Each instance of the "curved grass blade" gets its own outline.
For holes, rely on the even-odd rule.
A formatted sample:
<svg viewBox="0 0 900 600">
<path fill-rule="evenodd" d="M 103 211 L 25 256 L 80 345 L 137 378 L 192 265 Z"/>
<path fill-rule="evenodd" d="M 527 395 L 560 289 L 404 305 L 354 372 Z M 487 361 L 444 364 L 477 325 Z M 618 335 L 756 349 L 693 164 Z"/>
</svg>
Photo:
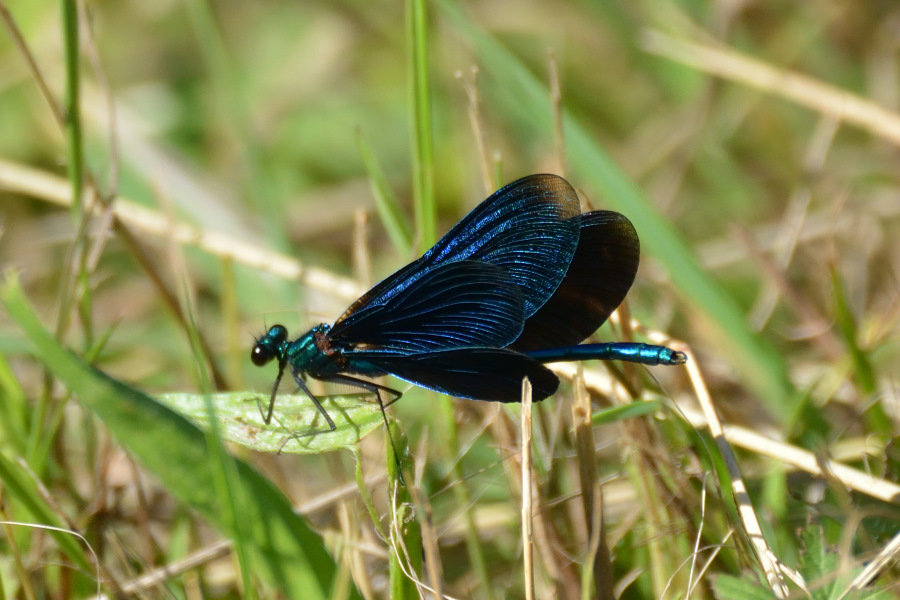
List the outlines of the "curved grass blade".
<svg viewBox="0 0 900 600">
<path fill-rule="evenodd" d="M 269 403 L 269 397 L 245 392 L 212 393 L 209 398 L 215 407 L 215 413 L 221 438 L 260 452 L 298 454 L 314 454 L 354 447 L 365 435 L 384 424 L 377 404 L 363 401 L 359 394 L 321 398 L 323 406 L 333 418 L 337 429 L 330 431 L 316 408 L 306 395 L 279 395 L 276 400 L 278 414 L 269 425 L 265 424 L 260 414 L 260 406 Z M 207 430 L 209 414 L 206 408 L 206 398 L 203 394 L 185 393 L 171 393 L 157 396 L 157 400 L 185 417 L 202 429 Z"/>
<path fill-rule="evenodd" d="M 599 425 L 622 421 L 654 413 L 664 406 L 663 402 L 659 400 L 649 400 L 645 401 L 637 401 L 615 406 L 595 412 L 591 418 L 592 425 Z"/>
</svg>

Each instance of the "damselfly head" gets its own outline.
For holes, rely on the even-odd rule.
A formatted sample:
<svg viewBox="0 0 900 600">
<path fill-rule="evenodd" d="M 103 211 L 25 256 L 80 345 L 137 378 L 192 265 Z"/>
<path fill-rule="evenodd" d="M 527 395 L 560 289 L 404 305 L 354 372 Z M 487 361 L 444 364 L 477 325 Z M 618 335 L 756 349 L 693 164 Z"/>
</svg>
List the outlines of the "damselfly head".
<svg viewBox="0 0 900 600">
<path fill-rule="evenodd" d="M 274 325 L 267 331 L 265 335 L 258 339 L 251 352 L 251 360 L 255 366 L 262 366 L 266 364 L 274 358 L 280 357 L 283 352 L 283 347 L 287 340 L 288 333 L 286 328 L 281 325 Z"/>
</svg>

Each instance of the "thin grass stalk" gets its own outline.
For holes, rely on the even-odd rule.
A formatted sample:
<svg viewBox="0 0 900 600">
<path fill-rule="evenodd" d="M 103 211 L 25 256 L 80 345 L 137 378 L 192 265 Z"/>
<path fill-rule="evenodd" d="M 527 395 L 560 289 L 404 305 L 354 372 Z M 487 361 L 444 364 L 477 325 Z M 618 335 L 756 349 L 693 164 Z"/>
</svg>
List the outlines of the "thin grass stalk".
<svg viewBox="0 0 900 600">
<path fill-rule="evenodd" d="M 356 136 L 359 151 L 369 177 L 370 186 L 379 217 L 396 252 L 405 258 L 412 256 L 413 234 L 413 228 L 398 199 L 393 192 L 381 167 L 371 147 L 358 128 Z"/>
<path fill-rule="evenodd" d="M 226 339 L 226 353 L 225 362 L 228 375 L 227 379 L 232 389 L 244 389 L 242 364 L 246 358 L 246 352 L 241 343 L 241 337 L 239 329 L 240 320 L 234 266 L 234 261 L 229 257 L 222 257 L 221 262 L 222 275 L 221 288 L 221 300 L 222 324 Z"/>
<path fill-rule="evenodd" d="M 77 309 L 82 322 L 86 349 L 91 345 L 92 325 L 89 273 L 87 267 L 87 226 L 88 216 L 83 206 L 85 175 L 83 131 L 81 117 L 81 90 L 79 17 L 77 0 L 61 0 L 61 8 L 66 77 L 64 107 L 68 159 L 67 163 L 72 202 L 70 209 L 73 222 L 76 227 L 76 235 L 72 247 L 71 280 L 67 277 L 61 278 L 57 334 L 63 336 L 68 327 L 69 312 L 73 298 L 77 299 Z"/>
<path fill-rule="evenodd" d="M 439 400 L 445 429 L 445 446 L 448 456 L 452 460 L 453 466 L 450 474 L 454 481 L 452 488 L 455 500 L 458 507 L 463 510 L 462 514 L 465 524 L 465 534 L 466 546 L 472 566 L 477 575 L 478 580 L 484 582 L 484 586 L 481 591 L 488 600 L 495 598 L 494 589 L 490 577 L 481 537 L 476 520 L 476 507 L 472 501 L 460 458 L 460 448 L 454 399 L 442 394 Z"/>
<path fill-rule="evenodd" d="M 522 491 L 521 506 L 524 587 L 526 600 L 534 600 L 535 596 L 534 581 L 534 539 L 533 516 L 533 487 L 532 432 L 532 385 L 526 376 L 522 383 L 521 426 L 521 487 Z"/>
<path fill-rule="evenodd" d="M 375 531 L 379 538 L 384 539 L 388 539 L 388 534 L 384 531 L 376 509 L 369 485 L 365 479 L 362 468 L 362 457 L 357 446 L 350 447 L 350 449 L 354 456 L 355 464 L 355 478 L 360 498 L 368 513 Z"/>
<path fill-rule="evenodd" d="M 422 550 L 421 529 L 416 519 L 407 519 L 407 511 L 414 509 L 411 494 L 404 483 L 405 477 L 401 475 L 401 470 L 412 474 L 412 459 L 408 445 L 408 439 L 397 423 L 392 421 L 389 425 L 394 444 L 386 443 L 386 459 L 390 497 L 391 537 L 394 547 L 389 549 L 390 555 L 389 564 L 391 599 L 396 600 L 419 599 L 418 578 L 421 570 Z M 394 454 L 394 447 L 402 456 Z"/>
<path fill-rule="evenodd" d="M 478 86 L 478 67 L 472 67 L 470 80 L 466 79 L 462 72 L 458 72 L 456 76 L 466 93 L 468 101 L 467 113 L 472 131 L 482 173 L 484 193 L 489 194 L 496 189 L 495 183 L 492 179 L 491 162 L 489 158 L 486 143 L 486 134 L 484 120 L 481 113 Z"/>
<path fill-rule="evenodd" d="M 560 84 L 558 63 L 555 52 L 551 49 L 548 53 L 548 75 L 550 96 L 553 119 L 556 156 L 558 162 L 556 173 L 565 177 L 567 172 L 566 165 L 565 140 L 563 125 L 562 96 Z"/>
<path fill-rule="evenodd" d="M 436 598 L 444 598 L 444 576 L 437 533 L 434 526 L 433 506 L 422 492 L 421 486 L 424 468 L 424 462 L 419 462 L 417 467 L 414 479 L 414 484 L 408 487 L 415 506 L 417 520 L 420 524 L 423 554 L 431 588 L 429 592 Z M 428 444 L 427 436 L 423 436 L 420 442 L 419 450 L 416 455 L 421 456 L 426 455 L 424 451 Z"/>
<path fill-rule="evenodd" d="M 852 360 L 855 379 L 864 396 L 870 399 L 877 391 L 877 386 L 875 373 L 869 358 L 858 342 L 858 327 L 846 294 L 843 280 L 836 264 L 832 263 L 830 267 L 830 277 L 834 302 L 834 309 L 837 326 Z M 868 425 L 872 430 L 888 434 L 892 434 L 894 428 L 889 417 L 879 403 L 874 403 L 866 413 Z"/>
<path fill-rule="evenodd" d="M 575 432 L 575 443 L 586 531 L 590 533 L 588 559 L 583 568 L 582 598 L 597 598 L 601 600 L 613 600 L 612 592 L 613 583 L 610 552 L 605 539 L 602 506 L 601 488 L 597 478 L 594 447 L 594 440 L 590 398 L 585 383 L 582 363 L 578 363 L 575 378 L 573 382 L 574 396 L 572 407 L 572 415 Z"/>
<path fill-rule="evenodd" d="M 593 502 L 592 513 L 601 517 L 593 519 L 588 542 L 588 551 L 585 562 L 585 567 L 582 572 L 582 593 L 581 600 L 589 600 L 594 599 L 605 600 L 614 599 L 614 581 L 612 577 L 610 555 L 605 539 L 603 513 L 602 486 L 598 480 L 594 487 L 592 495 Z M 598 567 L 601 561 L 605 566 L 602 572 Z M 606 553 L 605 558 L 600 556 L 601 552 Z M 604 576 L 603 571 L 607 572 Z"/>
<path fill-rule="evenodd" d="M 334 553 L 339 559 L 337 563 L 337 570 L 335 578 L 335 585 L 331 596 L 333 600 L 343 600 L 349 597 L 351 585 L 354 560 L 353 553 L 354 539 L 359 531 L 359 524 L 356 519 L 357 513 L 351 510 L 347 502 L 342 502 L 334 508 L 340 525 L 340 538 L 334 549 Z"/>
<path fill-rule="evenodd" d="M 85 173 L 81 116 L 79 20 L 76 0 L 61 0 L 61 8 L 65 65 L 64 117 L 63 126 L 67 144 L 67 162 L 69 185 L 71 196 L 70 214 L 75 228 L 75 234 L 58 288 L 58 309 L 55 332 L 58 339 L 63 338 L 69 326 L 73 301 L 83 324 L 84 347 L 87 352 L 92 344 L 92 325 L 90 283 L 87 262 L 87 226 L 89 217 L 83 206 L 83 194 Z M 54 381 L 46 370 L 43 379 L 43 389 L 36 412 L 37 418 L 32 421 L 29 449 L 29 457 L 37 460 L 31 463 L 39 472 L 43 470 L 46 456 L 52 444 L 58 442 L 59 425 L 68 395 L 54 403 L 51 390 Z"/>
<path fill-rule="evenodd" d="M 364 476 L 362 458 L 359 445 L 354 445 L 349 448 L 353 455 L 355 463 L 355 480 L 360 499 L 368 514 L 375 532 L 380 540 L 389 540 L 388 534 L 383 528 L 371 494 L 371 486 Z M 354 581 L 361 594 L 366 598 L 374 597 L 373 586 L 368 568 L 360 552 L 354 552 L 354 560 L 353 569 Z"/>
<path fill-rule="evenodd" d="M 82 198 L 84 179 L 82 128 L 80 116 L 80 62 L 78 13 L 76 0 L 61 0 L 61 7 L 66 78 L 65 89 L 65 123 L 68 151 L 68 172 L 72 195 L 71 210 L 73 221 L 78 222 L 83 211 Z"/>
</svg>

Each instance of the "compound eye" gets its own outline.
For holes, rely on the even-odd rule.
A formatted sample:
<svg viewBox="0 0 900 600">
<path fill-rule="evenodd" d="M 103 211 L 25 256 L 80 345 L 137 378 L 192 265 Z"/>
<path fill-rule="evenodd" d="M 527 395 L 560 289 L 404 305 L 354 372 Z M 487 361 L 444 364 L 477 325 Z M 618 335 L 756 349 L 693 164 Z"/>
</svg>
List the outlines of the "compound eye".
<svg viewBox="0 0 900 600">
<path fill-rule="evenodd" d="M 253 348 L 251 352 L 251 360 L 255 366 L 262 366 L 269 362 L 274 356 L 274 355 L 270 348 L 262 343 L 257 343 Z"/>
</svg>

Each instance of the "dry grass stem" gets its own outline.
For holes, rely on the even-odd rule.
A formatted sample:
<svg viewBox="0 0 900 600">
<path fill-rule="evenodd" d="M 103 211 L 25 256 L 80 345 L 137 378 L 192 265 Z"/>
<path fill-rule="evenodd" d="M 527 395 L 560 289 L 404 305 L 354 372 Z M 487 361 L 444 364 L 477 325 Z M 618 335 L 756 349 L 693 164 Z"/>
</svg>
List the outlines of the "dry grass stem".
<svg viewBox="0 0 900 600">
<path fill-rule="evenodd" d="M 526 376 L 523 380 L 522 389 L 521 424 L 521 488 L 522 492 L 521 509 L 523 557 L 525 596 L 527 600 L 535 599 L 534 580 L 534 541 L 533 518 L 532 475 L 533 469 L 532 446 L 532 386 Z"/>
<path fill-rule="evenodd" d="M 646 51 L 695 68 L 787 99 L 812 110 L 859 127 L 896 145 L 900 145 L 900 116 L 871 101 L 836 87 L 821 82 L 808 76 L 779 69 L 730 49 L 675 38 L 656 30 L 647 30 L 643 37 L 643 45 Z"/>
<path fill-rule="evenodd" d="M 194 246 L 211 254 L 289 280 L 299 281 L 309 288 L 328 293 L 340 299 L 353 300 L 364 291 L 357 282 L 316 267 L 306 267 L 297 259 L 253 245 L 230 236 L 183 223 L 173 223 L 164 215 L 139 205 L 125 198 L 116 198 L 113 211 L 121 222 L 138 231 L 160 237 L 167 236 L 182 244 Z M 0 160 L 0 187 L 62 206 L 69 207 L 71 200 L 71 192 L 66 179 L 21 164 Z"/>
<path fill-rule="evenodd" d="M 789 593 L 784 577 L 788 577 L 804 590 L 805 584 L 801 575 L 788 567 L 778 559 L 766 540 L 734 455 L 725 435 L 695 356 L 689 349 L 684 348 L 688 354 L 687 369 L 698 401 L 707 420 L 707 424 L 728 470 L 732 485 L 732 489 L 740 517 L 751 542 L 757 551 L 757 555 L 773 593 L 779 598 L 787 598 Z"/>
</svg>

